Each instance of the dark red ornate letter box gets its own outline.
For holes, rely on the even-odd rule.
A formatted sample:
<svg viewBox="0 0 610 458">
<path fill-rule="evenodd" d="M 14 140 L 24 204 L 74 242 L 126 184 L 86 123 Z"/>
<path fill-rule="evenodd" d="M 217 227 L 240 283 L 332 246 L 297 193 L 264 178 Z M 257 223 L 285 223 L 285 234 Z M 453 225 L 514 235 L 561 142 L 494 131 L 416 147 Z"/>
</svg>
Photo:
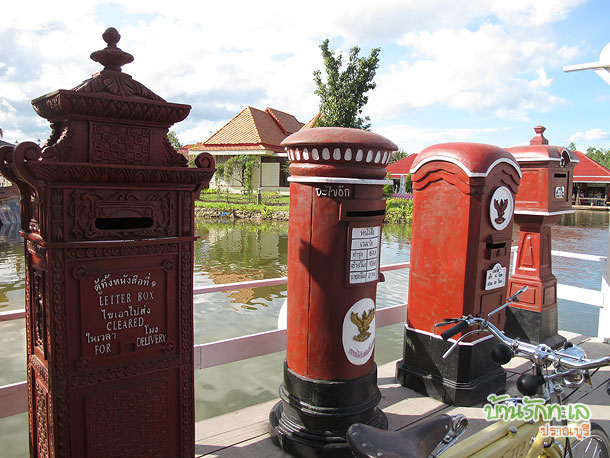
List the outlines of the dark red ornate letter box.
<svg viewBox="0 0 610 458">
<path fill-rule="evenodd" d="M 509 294 L 528 285 L 528 290 L 520 296 L 520 303 L 509 306 L 506 313 L 506 324 L 505 329 L 508 335 L 534 343 L 544 343 L 553 347 L 559 347 L 566 339 L 558 334 L 557 309 L 557 281 L 552 272 L 551 245 L 551 225 L 557 222 L 562 215 L 573 212 L 571 204 L 573 173 L 573 169 L 578 159 L 562 147 L 548 145 L 548 141 L 543 135 L 545 128 L 538 125 L 535 129 L 536 134 L 528 146 L 520 146 L 507 149 L 514 155 L 522 170 L 523 178 L 516 198 L 515 211 L 515 222 L 520 226 L 520 236 L 517 254 L 514 263 L 516 269 L 509 282 Z"/>
<path fill-rule="evenodd" d="M 377 406 L 381 396 L 377 386 L 376 367 L 374 360 L 376 285 L 380 278 L 379 261 L 382 224 L 385 214 L 385 201 L 382 194 L 386 166 L 397 146 L 381 136 L 362 130 L 342 128 L 313 128 L 296 133 L 284 140 L 291 162 L 291 177 L 288 267 L 287 355 L 284 371 L 284 382 L 280 388 L 280 401 L 270 413 L 272 433 L 282 448 L 293 455 L 305 457 L 335 457 L 352 456 L 345 438 L 347 429 L 352 423 L 359 422 L 387 428 L 387 420 Z"/>
<path fill-rule="evenodd" d="M 119 69 L 134 58 L 115 46 L 120 37 L 114 28 L 103 33 L 108 47 L 91 55 L 106 68 L 72 90 L 58 90 L 32 101 L 37 113 L 51 122 L 52 134 L 44 149 L 29 141 L 0 151 L 1 171 L 18 184 L 22 195 L 22 230 L 26 245 L 26 285 L 29 410 L 31 457 L 189 457 L 194 457 L 192 283 L 194 227 L 192 203 L 202 184 L 210 181 L 215 165 L 210 155 L 197 157 L 198 168 L 188 168 L 186 159 L 172 148 L 167 138 L 168 127 L 188 116 L 191 106 L 167 103 Z"/>
<path fill-rule="evenodd" d="M 405 333 L 404 359 L 397 364 L 397 378 L 401 384 L 450 404 L 471 405 L 486 399 L 487 395 L 504 389 L 506 374 L 490 357 L 491 340 L 485 336 L 461 343 L 446 360 L 441 357 L 454 342 L 446 342 L 438 336 L 445 328 L 434 328 L 435 323 L 465 314 L 484 316 L 504 303 L 506 296 L 514 203 L 521 173 L 515 160 L 507 151 L 494 146 L 470 143 L 449 143 L 431 146 L 418 154 L 411 168 L 414 196 L 414 214 L 407 322 Z M 503 317 L 499 313 L 491 321 L 502 326 Z"/>
</svg>

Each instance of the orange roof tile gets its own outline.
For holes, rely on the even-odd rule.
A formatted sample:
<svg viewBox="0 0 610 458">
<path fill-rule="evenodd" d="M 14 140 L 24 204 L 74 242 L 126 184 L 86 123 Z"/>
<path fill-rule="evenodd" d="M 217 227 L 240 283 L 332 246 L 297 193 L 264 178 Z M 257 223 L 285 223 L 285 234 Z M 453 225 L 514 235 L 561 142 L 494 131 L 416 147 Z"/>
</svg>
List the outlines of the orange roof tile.
<svg viewBox="0 0 610 458">
<path fill-rule="evenodd" d="M 413 162 L 417 155 L 418 154 L 412 154 L 408 156 L 387 166 L 386 169 L 387 172 L 390 173 L 392 178 L 400 178 L 401 175 L 406 175 L 410 173 L 411 166 Z"/>
<path fill-rule="evenodd" d="M 265 111 L 270 114 L 279 125 L 280 128 L 287 136 L 300 130 L 304 123 L 299 122 L 293 115 L 274 109 L 268 107 Z"/>
<path fill-rule="evenodd" d="M 319 111 L 318 113 L 309 120 L 306 124 L 302 126 L 300 130 L 304 130 L 306 129 L 313 128 L 315 124 L 320 117 L 321 115 Z"/>
<path fill-rule="evenodd" d="M 299 129 L 302 124 L 293 116 L 278 110 L 267 109 L 263 111 L 248 106 L 233 118 L 207 140 L 201 144 L 201 148 L 208 150 L 238 150 L 269 149 L 279 152 L 284 152 L 280 144 L 288 134 Z"/>
<path fill-rule="evenodd" d="M 575 165 L 573 178 L 574 182 L 595 182 L 610 183 L 610 170 L 595 161 L 579 151 L 574 151 L 580 162 Z"/>
</svg>

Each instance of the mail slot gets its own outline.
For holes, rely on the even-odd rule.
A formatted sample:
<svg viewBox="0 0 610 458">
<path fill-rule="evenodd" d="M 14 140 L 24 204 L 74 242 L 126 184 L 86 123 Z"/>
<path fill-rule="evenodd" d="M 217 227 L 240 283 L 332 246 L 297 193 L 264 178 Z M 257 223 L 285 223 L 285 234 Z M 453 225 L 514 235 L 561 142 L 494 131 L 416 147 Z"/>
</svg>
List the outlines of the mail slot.
<svg viewBox="0 0 610 458">
<path fill-rule="evenodd" d="M 43 457 L 194 457 L 193 334 L 192 288 L 193 284 L 194 201 L 202 185 L 209 183 L 215 169 L 212 157 L 205 152 L 196 159 L 196 167 L 188 168 L 186 159 L 172 148 L 167 139 L 169 126 L 187 117 L 191 106 L 166 102 L 119 68 L 134 58 L 116 47 L 120 35 L 111 27 L 103 35 L 108 47 L 91 55 L 105 68 L 73 89 L 56 91 L 31 101 L 37 113 L 51 122 L 52 134 L 44 149 L 29 141 L 0 150 L 0 171 L 17 184 L 21 192 L 22 234 L 25 240 L 26 272 L 26 321 L 30 456 Z"/>
<path fill-rule="evenodd" d="M 284 381 L 280 388 L 280 401 L 273 409 L 270 418 L 274 440 L 286 451 L 297 456 L 352 456 L 344 436 L 351 423 L 361 422 L 387 428 L 387 420 L 377 406 L 381 396 L 377 387 L 376 366 L 374 360 L 376 296 L 376 285 L 382 278 L 379 267 L 382 227 L 385 214 L 383 191 L 385 168 L 397 146 L 383 137 L 366 131 L 342 128 L 313 128 L 296 133 L 283 140 L 291 164 L 288 266 L 287 355 L 284 367 Z"/>
</svg>

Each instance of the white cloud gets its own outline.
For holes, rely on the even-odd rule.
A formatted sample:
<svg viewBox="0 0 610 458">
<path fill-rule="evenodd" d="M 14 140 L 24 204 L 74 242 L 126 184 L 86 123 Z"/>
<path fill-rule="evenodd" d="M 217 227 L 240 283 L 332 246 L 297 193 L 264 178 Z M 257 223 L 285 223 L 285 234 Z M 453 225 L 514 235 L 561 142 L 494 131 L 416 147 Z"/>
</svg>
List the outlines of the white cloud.
<svg viewBox="0 0 610 458">
<path fill-rule="evenodd" d="M 375 132 L 388 138 L 398 145 L 400 149 L 408 152 L 409 154 L 418 153 L 425 148 L 434 144 L 450 142 L 464 142 L 487 143 L 489 137 L 499 132 L 499 129 L 493 128 L 460 128 L 440 129 L 416 127 L 402 124 L 393 124 L 374 129 Z"/>
<path fill-rule="evenodd" d="M 568 139 L 572 142 L 582 141 L 596 141 L 606 139 L 608 138 L 608 133 L 599 128 L 595 128 L 597 129 L 592 129 L 585 132 L 577 132 L 571 135 Z"/>
<path fill-rule="evenodd" d="M 525 36 L 503 25 L 487 22 L 475 30 L 462 29 L 445 29 L 421 32 L 410 32 L 404 35 L 399 42 L 404 48 L 404 56 L 398 64 L 391 66 L 388 73 L 378 75 L 376 90 L 371 94 L 369 112 L 376 117 L 386 118 L 398 113 L 432 105 L 443 105 L 485 115 L 511 119 L 528 120 L 530 111 L 547 111 L 563 100 L 549 92 L 552 81 L 548 76 L 544 67 L 559 68 L 558 45 L 542 36 L 537 38 L 530 33 Z M 409 60 L 408 52 L 417 57 Z"/>
<path fill-rule="evenodd" d="M 3 12 L 3 36 L 0 30 L 0 94 L 14 106 L 19 101 L 18 113 L 2 126 L 37 136 L 45 135 L 30 107 L 25 112 L 20 103 L 59 88 L 71 88 L 101 68 L 87 57 L 104 46 L 100 35 L 106 27 L 115 25 L 123 37 L 118 46 L 134 55 L 135 61 L 123 70 L 169 101 L 193 104 L 193 121 L 181 130 L 190 133 L 193 125 L 226 121 L 247 104 L 263 108 L 269 106 L 292 113 L 305 122 L 317 111 L 318 99 L 313 93 L 312 71 L 323 67 L 318 45 L 325 37 L 332 37 L 331 46 L 346 51 L 355 44 L 362 46 L 364 55 L 371 46 L 382 46 L 382 65 L 376 78 L 377 89 L 371 93 L 368 111 L 375 123 L 420 107 L 437 106 L 515 119 L 528 119 L 532 110 L 550 109 L 562 100 L 551 92 L 553 82 L 546 72 L 576 52 L 574 48 L 556 45 L 549 37 L 549 24 L 564 17 L 583 0 L 429 0 L 377 0 L 374 5 L 364 0 L 330 2 L 319 0 L 296 4 L 278 0 L 265 1 L 197 2 L 183 0 L 79 1 L 43 1 L 15 2 Z M 404 53 L 395 57 L 393 49 L 399 48 Z"/>
</svg>

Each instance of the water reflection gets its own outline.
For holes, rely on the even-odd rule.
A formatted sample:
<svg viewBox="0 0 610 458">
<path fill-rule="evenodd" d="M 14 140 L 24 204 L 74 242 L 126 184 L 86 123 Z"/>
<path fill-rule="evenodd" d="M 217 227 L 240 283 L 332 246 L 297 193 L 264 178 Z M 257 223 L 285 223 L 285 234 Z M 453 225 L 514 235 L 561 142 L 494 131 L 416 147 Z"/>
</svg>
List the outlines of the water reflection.
<svg viewBox="0 0 610 458">
<path fill-rule="evenodd" d="M 8 310 L 24 308 L 24 296 L 23 292 L 25 277 L 24 245 L 19 233 L 19 224 L 0 225 L 0 310 Z"/>
</svg>

